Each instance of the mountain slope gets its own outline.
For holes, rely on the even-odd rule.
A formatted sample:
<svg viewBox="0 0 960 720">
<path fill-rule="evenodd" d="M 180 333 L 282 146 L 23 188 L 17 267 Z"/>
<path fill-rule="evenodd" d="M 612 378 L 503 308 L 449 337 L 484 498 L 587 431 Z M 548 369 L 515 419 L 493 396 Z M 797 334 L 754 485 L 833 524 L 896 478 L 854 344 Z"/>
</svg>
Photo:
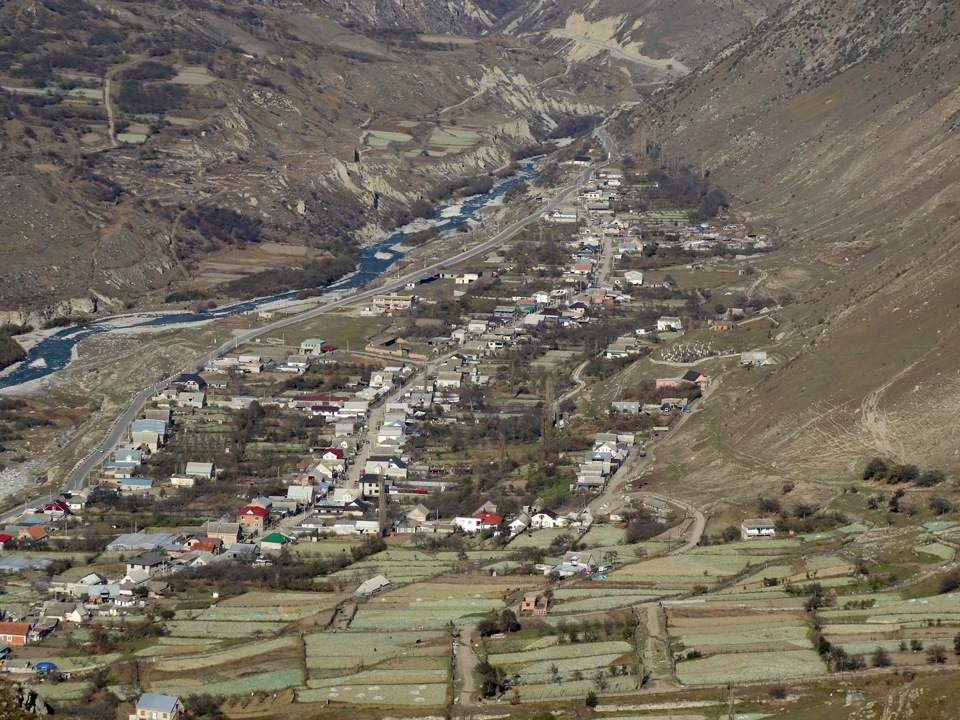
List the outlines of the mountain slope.
<svg viewBox="0 0 960 720">
<path fill-rule="evenodd" d="M 960 224 L 960 119 L 960 94 L 956 82 L 960 68 L 960 17 L 952 3 L 914 1 L 879 5 L 863 1 L 824 2 L 808 0 L 787 5 L 698 73 L 654 99 L 665 121 L 645 133 L 665 147 L 703 160 L 721 184 L 735 192 L 756 223 L 774 228 L 789 243 L 784 257 L 769 264 L 767 280 L 756 288 L 765 294 L 791 293 L 800 301 L 776 312 L 783 325 L 770 333 L 784 364 L 746 379 L 732 373 L 717 405 L 718 422 L 699 430 L 712 436 L 717 463 L 702 471 L 705 481 L 754 493 L 756 477 L 786 477 L 810 484 L 853 478 L 872 455 L 952 470 L 960 468 L 955 448 L 960 436 L 954 409 L 960 401 L 960 377 L 954 362 L 960 347 Z M 644 121 L 637 117 L 623 124 L 635 128 Z"/>
</svg>

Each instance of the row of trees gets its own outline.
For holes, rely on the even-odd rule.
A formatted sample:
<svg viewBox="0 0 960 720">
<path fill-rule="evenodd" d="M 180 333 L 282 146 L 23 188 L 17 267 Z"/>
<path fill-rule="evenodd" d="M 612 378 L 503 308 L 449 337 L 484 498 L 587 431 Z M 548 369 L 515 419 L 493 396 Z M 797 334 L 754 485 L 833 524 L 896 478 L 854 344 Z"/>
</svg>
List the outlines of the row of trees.
<svg viewBox="0 0 960 720">
<path fill-rule="evenodd" d="M 868 462 L 864 470 L 862 477 L 864 481 L 876 481 L 891 484 L 912 483 L 918 487 L 932 487 L 946 481 L 946 476 L 941 470 L 933 469 L 922 470 L 916 465 L 891 462 L 879 457 L 875 457 Z"/>
</svg>

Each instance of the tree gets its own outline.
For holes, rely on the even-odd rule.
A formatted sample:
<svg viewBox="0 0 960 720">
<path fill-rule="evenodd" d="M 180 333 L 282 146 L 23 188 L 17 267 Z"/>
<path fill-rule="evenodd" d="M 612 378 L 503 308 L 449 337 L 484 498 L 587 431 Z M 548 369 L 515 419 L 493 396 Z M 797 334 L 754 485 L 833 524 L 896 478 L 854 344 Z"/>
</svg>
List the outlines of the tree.
<svg viewBox="0 0 960 720">
<path fill-rule="evenodd" d="M 551 681 L 558 684 L 562 682 L 562 677 L 560 673 L 557 665 L 554 663 L 550 666 L 549 670 Z"/>
<path fill-rule="evenodd" d="M 929 508 L 938 516 L 943 515 L 953 511 L 953 504 L 946 498 L 939 496 L 932 496 L 929 501 Z"/>
<path fill-rule="evenodd" d="M 947 660 L 947 653 L 944 647 L 939 643 L 928 648 L 926 652 L 927 656 L 927 662 L 930 664 L 938 664 L 936 665 L 946 664 Z"/>
<path fill-rule="evenodd" d="M 512 609 L 506 608 L 500 613 L 500 628 L 502 632 L 516 632 L 521 629 L 521 625 Z"/>
<path fill-rule="evenodd" d="M 960 587 L 960 571 L 955 569 L 951 570 L 941 577 L 939 585 L 939 589 L 940 593 L 948 593 Z"/>
<path fill-rule="evenodd" d="M 477 671 L 480 681 L 480 691 L 483 697 L 492 697 L 500 694 L 506 690 L 509 684 L 501 667 L 492 666 L 486 658 L 477 665 Z"/>
<path fill-rule="evenodd" d="M 954 652 L 956 655 L 960 655 L 960 633 L 958 633 L 953 640 Z"/>
<path fill-rule="evenodd" d="M 598 669 L 594 679 L 594 683 L 596 687 L 598 692 L 602 692 L 606 690 L 609 686 L 608 681 L 603 669 Z"/>
<path fill-rule="evenodd" d="M 889 667 L 892 663 L 888 653 L 883 648 L 878 646 L 871 657 L 871 665 L 875 668 L 882 668 Z"/>
<path fill-rule="evenodd" d="M 596 693 L 591 689 L 587 694 L 585 698 L 585 703 L 586 707 L 592 709 L 597 707 L 599 701 Z"/>
<path fill-rule="evenodd" d="M 885 476 L 888 471 L 888 465 L 882 458 L 876 457 L 868 462 L 863 473 L 863 480 L 868 481 L 874 479 L 879 479 Z"/>
</svg>

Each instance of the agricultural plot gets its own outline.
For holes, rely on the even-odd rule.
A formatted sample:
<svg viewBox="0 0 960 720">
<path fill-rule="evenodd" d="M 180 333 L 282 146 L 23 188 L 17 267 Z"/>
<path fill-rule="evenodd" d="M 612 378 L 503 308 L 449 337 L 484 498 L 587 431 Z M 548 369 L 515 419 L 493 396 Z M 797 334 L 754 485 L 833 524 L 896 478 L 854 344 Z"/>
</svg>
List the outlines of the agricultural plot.
<svg viewBox="0 0 960 720">
<path fill-rule="evenodd" d="M 306 689 L 299 692 L 297 696 L 299 702 L 344 702 L 354 704 L 372 703 L 406 705 L 424 704 L 437 705 L 445 703 L 449 673 L 450 637 L 445 631 L 398 631 L 394 632 L 350 632 L 313 634 L 305 638 L 309 678 Z"/>
<path fill-rule="evenodd" d="M 642 582 L 680 586 L 709 585 L 721 579 L 737 574 L 751 565 L 761 564 L 769 559 L 767 557 L 750 555 L 721 555 L 699 556 L 691 553 L 683 556 L 657 558 L 624 565 L 616 568 L 607 575 L 612 580 L 624 582 Z"/>
<path fill-rule="evenodd" d="M 914 550 L 919 553 L 928 554 L 947 561 L 953 560 L 956 555 L 956 550 L 952 547 L 943 543 L 932 543 L 915 547 Z"/>
<path fill-rule="evenodd" d="M 578 680 L 563 679 L 559 682 L 533 684 L 523 686 L 520 690 L 521 699 L 527 701 L 532 700 L 563 697 L 573 697 L 582 698 L 591 690 L 595 690 L 596 686 L 595 680 L 584 674 L 588 679 Z M 636 689 L 637 679 L 632 675 L 606 678 L 607 692 L 625 692 Z M 681 720 L 682 716 L 674 716 L 674 720 Z M 608 720 L 615 720 L 613 717 Z"/>
<path fill-rule="evenodd" d="M 431 684 L 427 683 L 388 685 L 380 684 L 355 684 L 351 683 L 325 688 L 301 690 L 296 695 L 298 702 L 304 703 L 319 702 L 344 703 L 356 705 L 370 704 L 375 705 L 433 706 L 445 705 L 447 699 L 448 684 Z"/>
<path fill-rule="evenodd" d="M 696 685 L 777 681 L 792 678 L 827 674 L 827 667 L 815 650 L 780 650 L 768 652 L 744 653 L 724 653 L 700 659 L 685 661 L 677 664 L 676 674 L 681 683 L 688 685 Z"/>
<path fill-rule="evenodd" d="M 744 578 L 731 587 L 727 588 L 727 592 L 739 592 L 757 590 L 774 585 L 803 584 L 809 582 L 818 582 L 823 586 L 840 586 L 853 582 L 854 564 L 841 557 L 829 555 L 796 560 L 789 564 L 781 564 L 769 565 Z"/>
<path fill-rule="evenodd" d="M 513 653 L 502 653 L 489 656 L 491 663 L 502 668 L 509 677 L 519 675 L 519 681 L 524 684 L 550 683 L 553 676 L 553 668 L 563 677 L 569 678 L 575 673 L 580 673 L 585 677 L 591 677 L 600 669 L 604 670 L 615 662 L 619 665 L 632 665 L 632 647 L 627 641 L 608 641 L 591 643 L 578 643 L 559 645 Z"/>
<path fill-rule="evenodd" d="M 519 535 L 511 541 L 510 546 L 513 549 L 528 548 L 530 547 L 545 548 L 549 547 L 554 540 L 560 536 L 569 534 L 574 531 L 568 528 L 545 528 L 547 529 L 532 530 Z"/>
<path fill-rule="evenodd" d="M 300 669 L 285 669 L 251 674 L 241 677 L 229 677 L 217 674 L 207 674 L 167 681 L 157 681 L 150 683 L 150 691 L 163 694 L 176 695 L 183 697 L 196 694 L 220 695 L 224 696 L 247 695 L 258 692 L 270 692 L 302 685 L 303 679 Z"/>
<path fill-rule="evenodd" d="M 811 643 L 809 623 L 794 599 L 781 604 L 767 603 L 757 608 L 730 602 L 708 600 L 700 603 L 665 603 L 670 642 L 676 663 L 676 675 L 683 684 L 712 684 L 716 682 L 745 682 L 775 680 L 826 673 L 826 667 Z M 685 655 L 692 650 L 698 651 L 703 657 L 686 660 Z"/>
<path fill-rule="evenodd" d="M 203 667 L 209 667 L 248 660 L 251 656 L 259 657 L 269 653 L 292 648 L 297 644 L 295 639 L 291 637 L 283 637 L 257 643 L 245 643 L 234 648 L 216 652 L 209 652 L 203 653 Z M 193 657 L 179 657 L 166 660 L 161 660 L 154 665 L 155 669 L 164 672 L 187 672 L 195 670 L 197 666 L 197 659 Z M 180 654 L 182 655 L 184 651 L 181 647 Z"/>
<path fill-rule="evenodd" d="M 283 622 L 259 620 L 255 622 L 184 620 L 173 620 L 165 624 L 171 636 L 182 638 L 201 638 L 224 639 L 251 637 L 277 634 L 285 627 Z"/>
</svg>

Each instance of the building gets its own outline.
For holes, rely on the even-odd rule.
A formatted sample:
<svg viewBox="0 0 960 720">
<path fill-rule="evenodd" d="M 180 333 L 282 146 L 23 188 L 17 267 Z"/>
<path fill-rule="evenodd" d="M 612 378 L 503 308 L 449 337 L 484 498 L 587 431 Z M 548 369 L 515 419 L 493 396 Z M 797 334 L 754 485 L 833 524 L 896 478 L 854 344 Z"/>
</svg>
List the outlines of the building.
<svg viewBox="0 0 960 720">
<path fill-rule="evenodd" d="M 236 521 L 240 525 L 244 532 L 257 531 L 263 529 L 266 525 L 269 514 L 269 509 L 256 505 L 249 505 L 239 510 L 236 516 Z"/>
<path fill-rule="evenodd" d="M 672 316 L 662 316 L 657 321 L 657 332 L 681 331 L 683 330 L 683 326 L 681 318 Z"/>
<path fill-rule="evenodd" d="M 0 643 L 13 646 L 23 646 L 28 644 L 31 627 L 29 623 L 15 622 L 0 622 Z"/>
<path fill-rule="evenodd" d="M 299 350 L 300 354 L 307 355 L 314 355 L 322 353 L 325 343 L 322 339 L 314 338 L 307 338 L 300 343 Z"/>
<path fill-rule="evenodd" d="M 143 693 L 137 701 L 134 714 L 130 715 L 130 720 L 179 720 L 183 716 L 184 710 L 177 696 L 162 695 L 150 693 Z"/>
<path fill-rule="evenodd" d="M 740 527 L 742 539 L 769 538 L 775 536 L 775 524 L 769 519 L 759 518 L 761 519 L 746 519 L 742 522 Z"/>
<path fill-rule="evenodd" d="M 390 312 L 406 310 L 410 309 L 413 305 L 416 297 L 412 295 L 375 295 L 372 299 L 372 304 L 374 308 L 384 312 Z"/>
</svg>

